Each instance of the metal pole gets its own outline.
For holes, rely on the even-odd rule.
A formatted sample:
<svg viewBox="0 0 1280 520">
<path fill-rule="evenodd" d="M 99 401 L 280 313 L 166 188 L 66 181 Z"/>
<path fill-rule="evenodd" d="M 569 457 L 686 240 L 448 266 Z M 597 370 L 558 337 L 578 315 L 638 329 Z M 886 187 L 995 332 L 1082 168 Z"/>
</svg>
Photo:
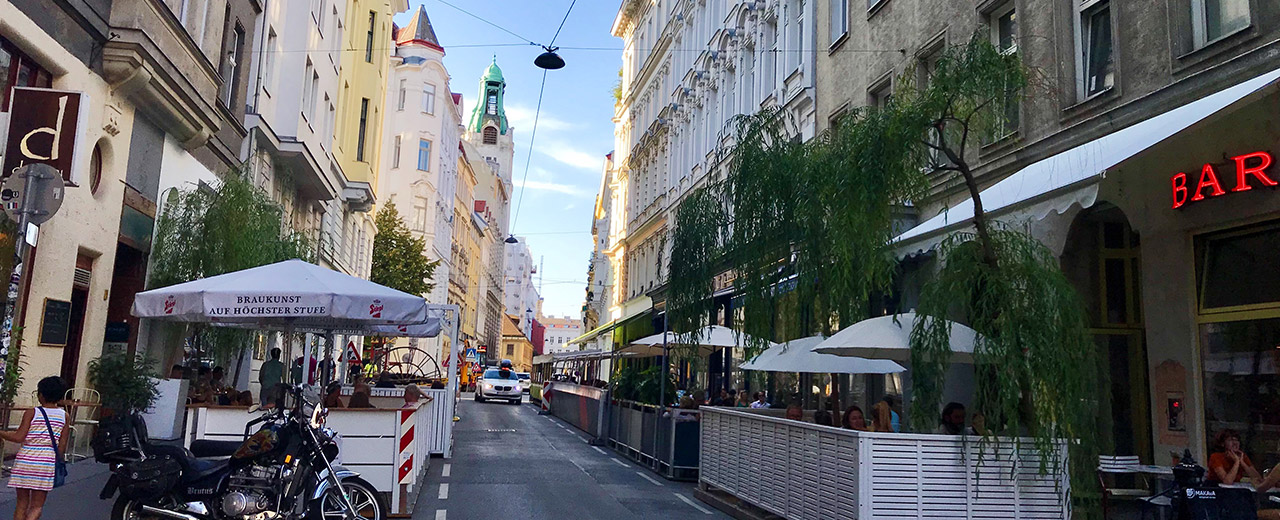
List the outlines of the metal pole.
<svg viewBox="0 0 1280 520">
<path fill-rule="evenodd" d="M 9 283 L 4 311 L 3 329 L 0 333 L 0 381 L 4 381 L 10 347 L 21 349 L 21 344 L 12 345 L 16 309 L 25 278 L 25 261 L 28 251 L 26 232 L 31 219 L 29 205 L 34 183 L 44 180 L 44 175 L 33 172 L 28 168 L 13 174 L 25 177 L 19 212 L 20 216 L 14 245 L 15 249 L 13 268 Z"/>
<path fill-rule="evenodd" d="M 445 458 L 451 458 L 453 445 L 453 424 L 458 419 L 457 412 L 457 400 L 456 396 L 459 384 L 459 364 L 456 360 L 458 345 L 457 337 L 459 332 L 460 308 L 457 304 L 440 306 L 446 313 L 452 313 L 453 319 L 447 324 L 450 343 L 448 378 L 446 389 L 448 406 L 447 411 L 448 419 L 445 426 L 447 433 L 448 442 L 445 449 Z"/>
</svg>

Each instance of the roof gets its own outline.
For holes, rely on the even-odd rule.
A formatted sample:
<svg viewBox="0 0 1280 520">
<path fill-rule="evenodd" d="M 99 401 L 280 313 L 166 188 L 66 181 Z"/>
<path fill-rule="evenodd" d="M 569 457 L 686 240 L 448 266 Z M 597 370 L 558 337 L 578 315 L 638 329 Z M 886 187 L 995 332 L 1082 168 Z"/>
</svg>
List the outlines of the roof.
<svg viewBox="0 0 1280 520">
<path fill-rule="evenodd" d="M 437 48 L 443 50 L 434 31 L 424 5 L 420 5 L 418 10 L 406 26 L 395 31 L 395 40 L 397 44 L 403 44 L 411 42 L 420 42 Z"/>
<path fill-rule="evenodd" d="M 525 337 L 523 332 L 519 329 L 519 322 L 517 318 L 509 314 L 504 314 L 505 318 L 502 325 L 502 337 L 519 337 L 523 339 Z"/>
<path fill-rule="evenodd" d="M 496 62 L 496 55 L 495 55 L 490 65 L 486 70 L 482 77 L 482 81 L 504 82 L 502 72 Z"/>
</svg>

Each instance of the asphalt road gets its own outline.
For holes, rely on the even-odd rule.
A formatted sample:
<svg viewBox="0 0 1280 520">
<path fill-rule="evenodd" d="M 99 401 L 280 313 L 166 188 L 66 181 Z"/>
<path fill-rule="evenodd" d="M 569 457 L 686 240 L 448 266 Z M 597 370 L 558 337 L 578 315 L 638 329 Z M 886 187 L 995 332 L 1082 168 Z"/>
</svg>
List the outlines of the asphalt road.
<svg viewBox="0 0 1280 520">
<path fill-rule="evenodd" d="M 531 404 L 476 403 L 465 393 L 458 413 L 462 419 L 456 424 L 453 459 L 433 459 L 424 489 L 412 517 L 417 520 L 509 519 L 514 520 L 589 519 L 625 520 L 630 519 L 725 519 L 730 518 L 693 497 L 694 484 L 669 481 L 605 448 L 590 446 L 584 433 L 553 417 L 537 415 L 537 409 Z"/>
</svg>

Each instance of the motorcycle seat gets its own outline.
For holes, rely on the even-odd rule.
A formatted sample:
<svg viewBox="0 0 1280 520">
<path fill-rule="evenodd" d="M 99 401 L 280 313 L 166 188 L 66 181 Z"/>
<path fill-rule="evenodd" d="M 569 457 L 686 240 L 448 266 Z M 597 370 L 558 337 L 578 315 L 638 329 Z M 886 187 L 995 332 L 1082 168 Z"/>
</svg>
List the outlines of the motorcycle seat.
<svg viewBox="0 0 1280 520">
<path fill-rule="evenodd" d="M 191 452 L 180 446 L 157 445 L 149 448 L 149 454 L 161 456 L 166 455 L 176 460 L 182 468 L 182 482 L 190 482 L 198 480 L 217 472 L 228 465 L 228 459 L 214 460 L 197 459 Z"/>
<path fill-rule="evenodd" d="M 223 458 L 232 456 L 239 448 L 243 443 L 239 441 L 221 441 L 204 439 L 192 441 L 190 448 L 191 453 L 200 458 Z"/>
</svg>

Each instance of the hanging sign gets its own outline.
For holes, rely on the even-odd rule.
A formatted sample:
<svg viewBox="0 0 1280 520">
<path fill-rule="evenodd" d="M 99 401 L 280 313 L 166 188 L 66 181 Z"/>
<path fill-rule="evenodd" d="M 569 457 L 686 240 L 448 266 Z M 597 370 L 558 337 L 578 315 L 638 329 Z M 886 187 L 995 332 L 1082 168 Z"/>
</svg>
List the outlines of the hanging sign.
<svg viewBox="0 0 1280 520">
<path fill-rule="evenodd" d="M 1224 177 L 1228 181 L 1232 181 L 1229 193 L 1225 188 L 1217 170 L 1213 164 L 1205 164 L 1193 183 L 1193 176 L 1181 171 L 1171 177 L 1172 195 L 1172 209 L 1179 209 L 1191 203 L 1232 193 L 1249 191 L 1257 187 L 1268 187 L 1275 188 L 1279 183 L 1266 173 L 1273 163 L 1273 158 L 1268 152 L 1259 151 L 1237 156 L 1232 158 L 1235 168 L 1235 176 Z"/>
<path fill-rule="evenodd" d="M 62 178 L 70 180 L 77 143 L 81 140 L 86 126 L 88 96 L 80 92 L 28 87 L 13 87 L 11 96 L 8 139 L 4 146 L 3 166 L 0 177 L 7 177 L 18 167 L 28 164 L 44 163 L 56 169 Z"/>
</svg>

